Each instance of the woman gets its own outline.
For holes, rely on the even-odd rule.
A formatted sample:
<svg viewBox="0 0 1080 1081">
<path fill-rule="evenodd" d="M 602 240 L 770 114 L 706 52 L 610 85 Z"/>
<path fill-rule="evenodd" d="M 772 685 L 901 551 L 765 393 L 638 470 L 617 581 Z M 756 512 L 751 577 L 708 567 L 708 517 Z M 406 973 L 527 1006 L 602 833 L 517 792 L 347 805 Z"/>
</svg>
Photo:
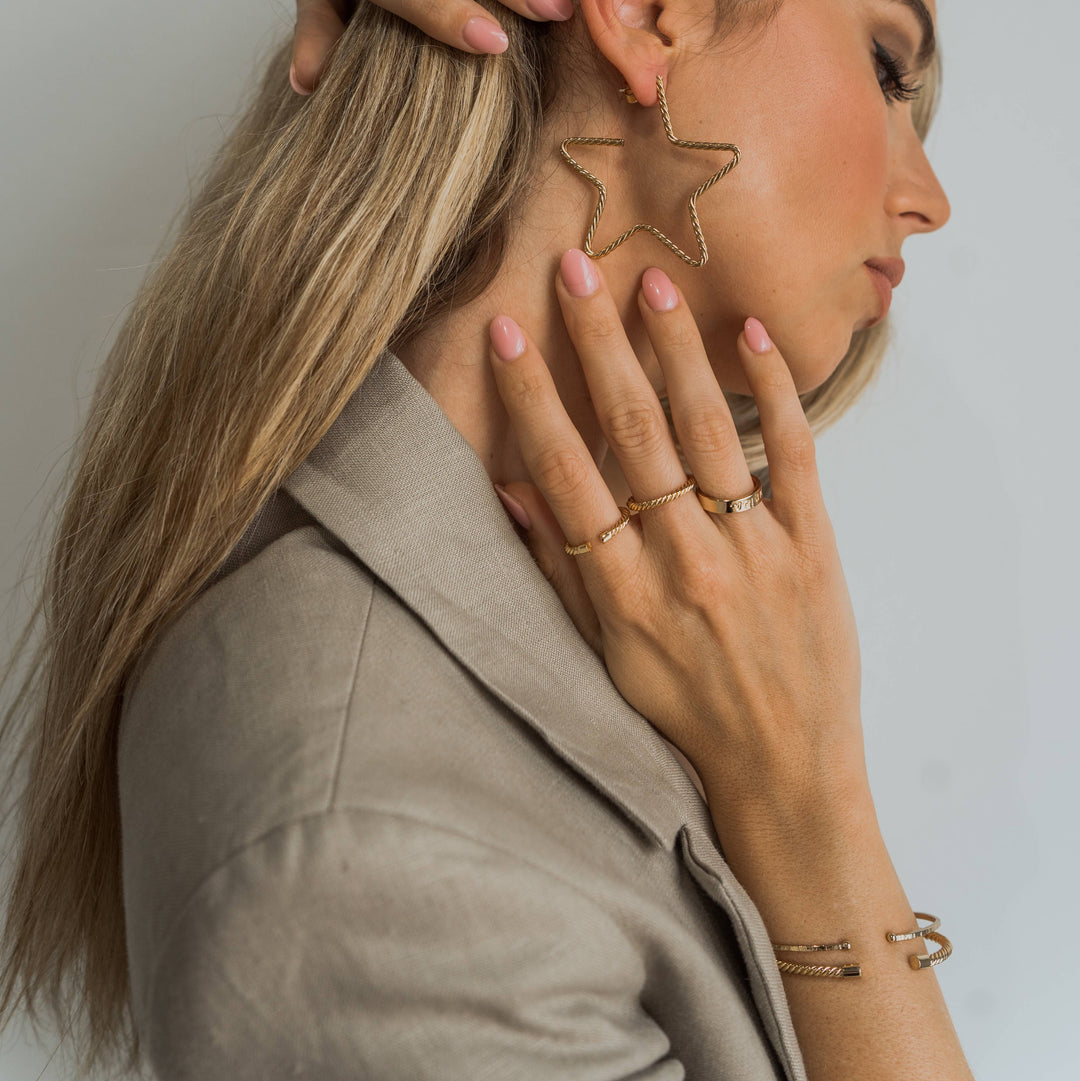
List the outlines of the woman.
<svg viewBox="0 0 1080 1081">
<path fill-rule="evenodd" d="M 278 51 L 255 103 L 221 153 L 175 243 L 140 295 L 100 384 L 51 562 L 33 722 L 22 839 L 5 940 L 6 1001 L 48 990 L 62 1018 L 85 1008 L 88 1063 L 123 1045 L 163 1077 L 594 1078 L 970 1078 L 930 963 L 948 955 L 947 940 L 915 915 L 890 864 L 875 818 L 862 751 L 857 630 L 816 474 L 812 434 L 848 406 L 873 371 L 902 240 L 945 224 L 949 205 L 921 147 L 930 108 L 913 83 L 933 54 L 933 6 L 895 0 L 715 4 L 715 0 L 583 0 L 574 19 L 551 25 L 502 12 L 503 55 L 463 57 L 370 4 L 351 18 L 311 99 L 286 88 L 289 48 Z M 608 202 L 594 231 L 597 189 L 581 169 L 603 178 Z M 722 151 L 672 146 L 675 139 L 726 145 Z M 654 233 L 614 242 L 636 222 Z"/>
</svg>

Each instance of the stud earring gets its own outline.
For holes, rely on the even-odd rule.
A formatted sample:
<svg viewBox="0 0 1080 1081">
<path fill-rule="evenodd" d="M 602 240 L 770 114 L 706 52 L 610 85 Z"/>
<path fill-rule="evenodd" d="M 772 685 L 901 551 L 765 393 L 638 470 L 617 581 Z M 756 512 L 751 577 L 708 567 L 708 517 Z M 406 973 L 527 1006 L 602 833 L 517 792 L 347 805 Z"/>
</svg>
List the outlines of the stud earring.
<svg viewBox="0 0 1080 1081">
<path fill-rule="evenodd" d="M 584 252 L 592 258 L 599 259 L 609 254 L 638 231 L 648 231 L 691 267 L 703 267 L 708 259 L 708 251 L 701 230 L 696 207 L 696 200 L 737 165 L 741 156 L 740 148 L 733 144 L 683 140 L 676 137 L 673 132 L 662 76 L 657 76 L 656 85 L 665 133 L 670 144 L 686 149 L 716 151 L 725 150 L 733 152 L 733 157 L 719 171 L 712 175 L 689 196 L 688 205 L 691 223 L 699 248 L 699 257 L 695 260 L 653 225 L 637 223 L 599 251 L 592 250 L 592 242 L 606 203 L 607 191 L 602 181 L 578 163 L 566 149 L 573 145 L 599 145 L 624 146 L 625 140 L 619 138 L 573 137 L 562 140 L 560 154 L 568 165 L 589 181 L 598 191 L 597 205 L 583 245 Z M 636 104 L 638 100 L 627 86 L 620 90 L 629 104 Z"/>
</svg>

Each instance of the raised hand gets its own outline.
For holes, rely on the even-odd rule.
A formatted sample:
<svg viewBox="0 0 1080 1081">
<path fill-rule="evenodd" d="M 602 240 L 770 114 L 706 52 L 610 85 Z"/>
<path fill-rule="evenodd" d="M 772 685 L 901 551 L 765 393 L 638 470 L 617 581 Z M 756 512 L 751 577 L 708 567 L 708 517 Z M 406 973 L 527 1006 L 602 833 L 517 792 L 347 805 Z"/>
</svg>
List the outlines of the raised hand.
<svg viewBox="0 0 1080 1081">
<path fill-rule="evenodd" d="M 365 0 L 390 11 L 416 26 L 430 36 L 451 46 L 473 53 L 500 53 L 507 48 L 507 38 L 487 9 L 471 0 Z M 311 94 L 321 77 L 329 51 L 344 31 L 345 24 L 356 7 L 356 0 L 297 0 L 297 17 L 290 80 L 294 89 L 301 94 Z M 534 21 L 555 20 L 563 21 L 571 17 L 573 10 L 571 0 L 501 0 L 504 6 Z"/>
<path fill-rule="evenodd" d="M 865 771 L 860 711 L 860 656 L 852 606 L 817 474 L 814 441 L 786 362 L 752 318 L 737 340 L 738 353 L 760 412 L 773 496 L 743 513 L 708 514 L 693 492 L 639 513 L 605 544 L 599 535 L 621 521 L 619 507 L 563 407 L 543 358 L 511 319 L 500 315 L 490 326 L 495 377 L 537 490 L 523 482 L 506 485 L 534 522 L 530 544 L 542 568 L 562 568 L 549 576 L 579 628 L 598 648 L 619 691 L 691 760 L 706 785 L 711 803 L 777 798 L 814 801 L 820 785 L 858 781 Z M 599 270 L 581 251 L 570 250 L 563 259 L 556 293 L 585 375 L 599 422 L 636 500 L 645 501 L 676 490 L 687 480 L 659 400 L 635 356 Z M 638 306 L 663 372 L 678 440 L 701 493 L 735 499 L 755 489 L 729 409 L 684 296 L 663 272 L 653 267 L 644 273 Z M 562 549 L 566 537 L 572 545 L 591 541 L 592 551 L 572 557 Z"/>
</svg>

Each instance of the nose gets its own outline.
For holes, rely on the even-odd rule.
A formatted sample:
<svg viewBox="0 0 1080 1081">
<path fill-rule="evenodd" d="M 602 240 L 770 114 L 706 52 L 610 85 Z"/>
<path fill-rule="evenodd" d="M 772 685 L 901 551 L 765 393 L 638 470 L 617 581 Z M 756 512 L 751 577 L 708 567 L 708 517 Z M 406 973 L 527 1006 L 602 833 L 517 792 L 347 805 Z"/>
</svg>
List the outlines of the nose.
<svg viewBox="0 0 1080 1081">
<path fill-rule="evenodd" d="M 943 227 L 951 215 L 950 203 L 940 182 L 928 159 L 922 142 L 914 128 L 908 126 L 901 145 L 895 149 L 885 208 L 890 217 L 896 217 L 904 228 L 904 235 L 933 232 Z"/>
</svg>

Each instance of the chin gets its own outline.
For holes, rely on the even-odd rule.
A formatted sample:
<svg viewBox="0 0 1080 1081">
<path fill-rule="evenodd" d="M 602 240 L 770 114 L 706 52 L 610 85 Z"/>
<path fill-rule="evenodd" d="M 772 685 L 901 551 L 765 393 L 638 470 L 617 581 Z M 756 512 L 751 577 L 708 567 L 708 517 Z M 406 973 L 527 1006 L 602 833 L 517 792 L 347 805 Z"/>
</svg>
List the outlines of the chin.
<svg viewBox="0 0 1080 1081">
<path fill-rule="evenodd" d="M 788 360 L 789 367 L 797 392 L 801 395 L 817 389 L 831 376 L 845 356 L 851 339 L 840 348 L 834 348 L 816 353 L 804 353 Z"/>
</svg>

